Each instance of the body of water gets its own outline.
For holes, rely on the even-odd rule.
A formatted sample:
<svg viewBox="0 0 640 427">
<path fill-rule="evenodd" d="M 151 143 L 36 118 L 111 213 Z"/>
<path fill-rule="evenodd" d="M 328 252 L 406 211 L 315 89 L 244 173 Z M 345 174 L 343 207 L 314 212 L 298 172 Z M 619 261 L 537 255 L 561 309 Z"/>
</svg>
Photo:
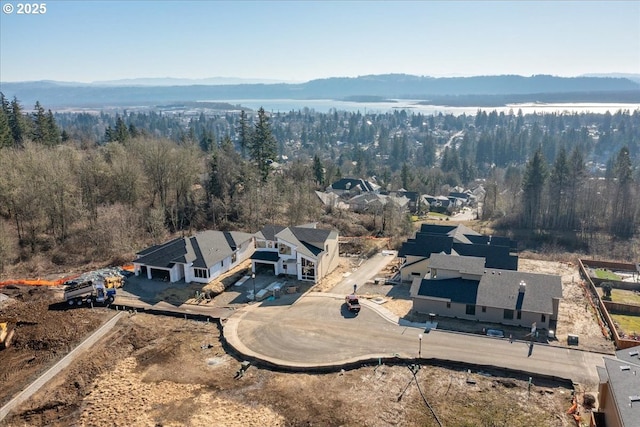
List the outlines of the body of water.
<svg viewBox="0 0 640 427">
<path fill-rule="evenodd" d="M 384 102 L 358 102 L 322 99 L 308 100 L 282 99 L 239 99 L 237 100 L 218 100 L 209 102 L 224 102 L 245 107 L 256 110 L 262 107 L 269 112 L 287 112 L 307 109 L 322 113 L 327 113 L 334 110 L 367 113 L 385 113 L 403 109 L 408 112 L 421 113 L 425 115 L 449 114 L 458 115 L 464 114 L 469 115 L 475 115 L 479 109 L 486 111 L 508 112 L 512 110 L 515 114 L 520 108 L 524 114 L 540 113 L 582 113 L 586 112 L 599 113 L 611 112 L 612 114 L 620 110 L 627 110 L 632 111 L 640 109 L 640 104 L 608 103 L 569 103 L 547 104 L 532 103 L 514 104 L 498 107 L 484 107 L 480 106 L 466 107 L 458 107 L 431 105 L 421 105 L 419 100 L 392 100 Z"/>
</svg>

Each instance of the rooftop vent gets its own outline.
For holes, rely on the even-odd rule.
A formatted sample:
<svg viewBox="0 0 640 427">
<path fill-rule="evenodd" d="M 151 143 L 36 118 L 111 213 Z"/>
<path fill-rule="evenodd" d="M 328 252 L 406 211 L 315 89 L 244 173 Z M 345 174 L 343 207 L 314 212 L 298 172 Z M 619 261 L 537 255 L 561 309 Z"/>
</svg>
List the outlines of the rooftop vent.
<svg viewBox="0 0 640 427">
<path fill-rule="evenodd" d="M 629 396 L 629 397 L 632 403 L 633 402 L 639 402 L 640 400 L 640 395 L 636 395 L 632 396 Z"/>
<path fill-rule="evenodd" d="M 521 280 L 519 284 L 519 293 L 525 293 L 526 288 L 526 284 L 525 282 Z"/>
<path fill-rule="evenodd" d="M 634 357 L 634 356 L 638 356 L 639 354 L 639 352 L 637 351 L 630 351 L 629 354 L 629 356 Z"/>
<path fill-rule="evenodd" d="M 630 366 L 628 365 L 622 365 L 621 367 L 620 365 L 620 370 L 623 371 L 628 371 L 630 370 Z"/>
</svg>

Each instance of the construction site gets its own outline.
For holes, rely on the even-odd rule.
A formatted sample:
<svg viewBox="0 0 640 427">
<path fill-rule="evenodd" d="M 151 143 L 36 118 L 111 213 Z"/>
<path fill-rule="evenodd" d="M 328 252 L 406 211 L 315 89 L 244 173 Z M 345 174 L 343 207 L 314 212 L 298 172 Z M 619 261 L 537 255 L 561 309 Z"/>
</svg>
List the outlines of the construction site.
<svg viewBox="0 0 640 427">
<path fill-rule="evenodd" d="M 0 424 L 4 426 L 206 426 L 298 426 L 303 425 L 384 426 L 502 426 L 527 425 L 564 426 L 586 425 L 587 416 L 575 418 L 573 413 L 589 411 L 590 397 L 598 384 L 576 384 L 555 379 L 453 363 L 421 363 L 399 360 L 395 363 L 369 363 L 332 370 L 284 370 L 248 361 L 227 346 L 220 329 L 224 321 L 198 315 L 189 316 L 149 314 L 154 311 L 93 304 L 71 305 L 66 301 L 61 287 L 12 285 L 1 288 L 0 315 L 14 332 L 10 345 L 1 351 L 0 401 L 3 406 L 113 317 L 118 316 L 117 323 L 96 343 L 82 350 L 71 363 L 8 414 Z M 522 260 L 525 267 L 537 271 L 554 271 L 562 275 L 565 298 L 557 335 L 577 332 L 585 349 L 612 352 L 611 340 L 603 336 L 580 285 L 576 267 L 565 263 Z M 179 302 L 197 307 L 210 306 L 229 316 L 247 304 L 241 296 L 256 283 L 249 281 L 241 286 L 220 286 L 227 291 L 209 291 L 210 300 L 193 297 L 202 295 L 165 286 L 159 294 L 175 307 Z M 384 298 L 386 307 L 403 317 L 410 309 L 406 286 L 372 283 L 363 284 L 361 299 Z M 353 268 L 353 260 L 343 259 L 338 269 L 314 290 L 329 290 Z M 169 305 L 144 295 L 142 300 L 158 310 Z M 244 270 L 230 276 L 230 283 L 246 276 Z M 296 288 L 300 296 L 310 288 Z M 391 265 L 382 275 L 394 273 Z M 128 283 L 117 298 L 127 293 Z"/>
</svg>

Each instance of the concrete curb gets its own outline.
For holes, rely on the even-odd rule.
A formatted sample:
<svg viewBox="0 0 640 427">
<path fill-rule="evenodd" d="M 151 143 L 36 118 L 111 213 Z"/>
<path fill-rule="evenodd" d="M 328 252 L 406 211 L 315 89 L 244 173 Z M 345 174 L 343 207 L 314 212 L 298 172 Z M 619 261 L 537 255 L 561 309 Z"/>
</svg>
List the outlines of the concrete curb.
<svg viewBox="0 0 640 427">
<path fill-rule="evenodd" d="M 31 397 L 35 393 L 62 370 L 71 364 L 76 357 L 88 346 L 92 346 L 101 338 L 114 327 L 118 320 L 125 314 L 121 311 L 114 316 L 63 358 L 33 382 L 26 388 L 0 409 L 0 421 L 2 421 L 11 411 Z"/>
</svg>

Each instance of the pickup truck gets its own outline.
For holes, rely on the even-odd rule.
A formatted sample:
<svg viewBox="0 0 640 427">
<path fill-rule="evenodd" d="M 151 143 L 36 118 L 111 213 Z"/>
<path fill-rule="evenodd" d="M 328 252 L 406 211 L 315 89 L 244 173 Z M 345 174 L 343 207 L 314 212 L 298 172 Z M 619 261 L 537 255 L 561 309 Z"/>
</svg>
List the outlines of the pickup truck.
<svg viewBox="0 0 640 427">
<path fill-rule="evenodd" d="M 345 298 L 345 302 L 347 307 L 349 311 L 356 313 L 360 311 L 361 306 L 359 304 L 358 297 L 354 294 L 350 294 L 352 295 L 347 295 Z"/>
</svg>

